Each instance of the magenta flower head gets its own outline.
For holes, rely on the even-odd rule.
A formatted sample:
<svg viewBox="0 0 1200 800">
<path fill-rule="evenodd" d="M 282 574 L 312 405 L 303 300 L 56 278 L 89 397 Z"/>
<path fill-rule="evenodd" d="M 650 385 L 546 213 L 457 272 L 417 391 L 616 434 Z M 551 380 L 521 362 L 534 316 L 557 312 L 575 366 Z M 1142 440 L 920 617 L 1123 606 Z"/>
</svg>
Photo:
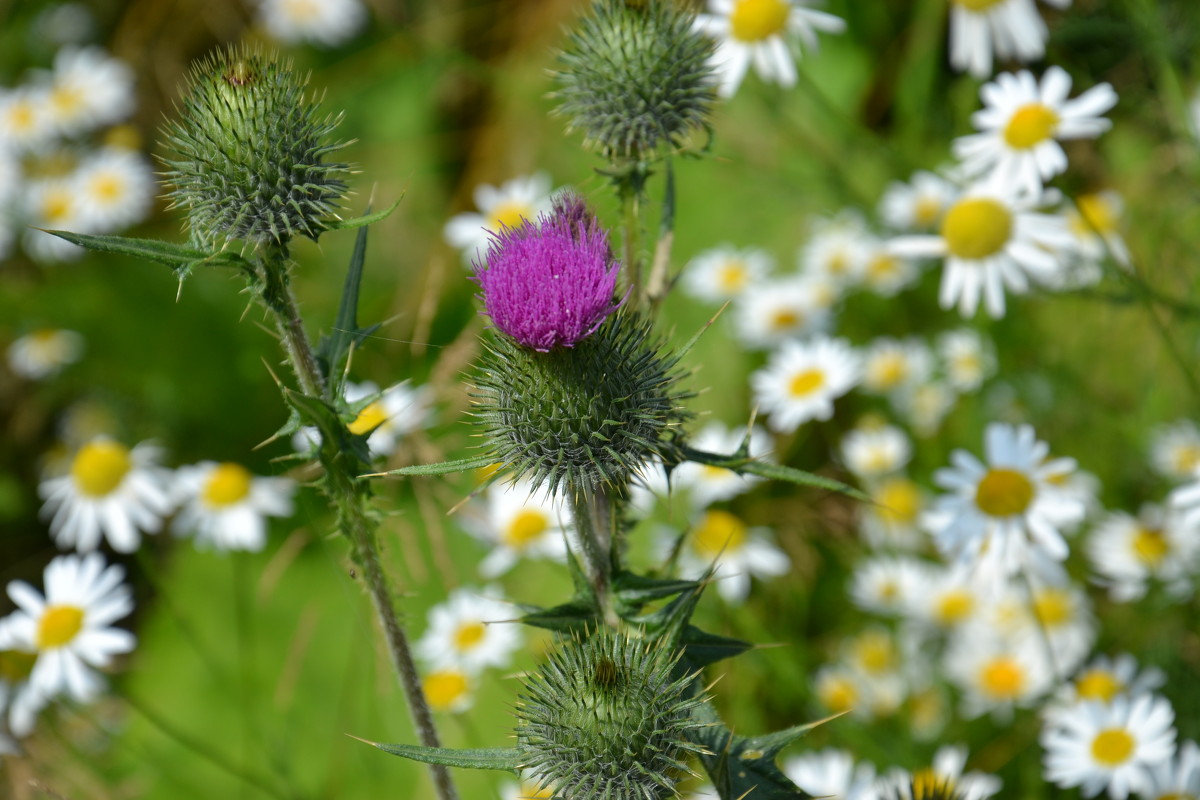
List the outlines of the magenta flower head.
<svg viewBox="0 0 1200 800">
<path fill-rule="evenodd" d="M 537 221 L 514 228 L 505 226 L 493 233 L 484 264 L 475 263 L 475 281 L 480 285 L 482 306 L 497 328 L 524 346 L 544 353 L 558 347 L 570 347 L 592 334 L 623 301 L 615 300 L 615 287 L 620 265 L 614 260 L 606 232 L 578 195 L 565 193 L 556 198 L 551 213 L 540 215 Z"/>
</svg>

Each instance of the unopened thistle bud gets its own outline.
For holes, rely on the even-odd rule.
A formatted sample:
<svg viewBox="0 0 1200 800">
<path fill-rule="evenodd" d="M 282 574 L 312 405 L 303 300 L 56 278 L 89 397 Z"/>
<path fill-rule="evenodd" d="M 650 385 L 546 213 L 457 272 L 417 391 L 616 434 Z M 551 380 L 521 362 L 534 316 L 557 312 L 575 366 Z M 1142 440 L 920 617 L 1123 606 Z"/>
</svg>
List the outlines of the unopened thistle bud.
<svg viewBox="0 0 1200 800">
<path fill-rule="evenodd" d="M 518 706 L 517 745 L 523 767 L 557 798 L 576 800 L 650 800 L 677 796 L 676 783 L 689 770 L 684 762 L 689 753 L 705 752 L 703 747 L 693 742 L 692 732 L 703 725 L 692 712 L 706 700 L 692 695 L 692 676 L 675 676 L 672 671 L 679 657 L 657 642 L 634 638 L 604 626 L 584 638 L 567 639 L 527 681 Z"/>
<path fill-rule="evenodd" d="M 560 68 L 552 74 L 559 87 L 550 95 L 561 102 L 557 112 L 569 118 L 568 130 L 583 130 L 585 146 L 597 150 L 611 161 L 650 161 L 662 145 L 677 149 L 694 130 L 709 129 L 708 117 L 716 96 L 716 80 L 709 62 L 716 44 L 693 28 L 695 15 L 670 0 L 594 0 L 591 13 L 569 34 L 569 42 L 558 58 Z"/>
<path fill-rule="evenodd" d="M 341 118 L 319 116 L 317 99 L 304 95 L 307 79 L 296 75 L 290 64 L 248 49 L 230 48 L 204 59 L 191 70 L 179 120 L 168 125 L 164 132 L 170 152 L 164 159 L 172 204 L 186 210 L 191 240 L 204 249 L 214 249 L 238 238 L 256 245 L 284 244 L 298 233 L 315 240 L 333 216 L 347 188 L 341 177 L 348 171 L 345 164 L 324 162 L 325 155 L 345 145 L 325 141 Z"/>
<path fill-rule="evenodd" d="M 676 389 L 676 356 L 660 353 L 647 322 L 619 308 L 614 288 L 618 269 L 607 243 L 607 235 L 578 197 L 560 197 L 551 213 L 518 229 L 505 229 L 494 235 L 485 263 L 476 266 L 482 302 L 498 333 L 488 341 L 475 384 L 475 406 L 496 461 L 511 467 L 515 474 L 558 493 L 622 491 L 643 465 L 657 457 L 672 460 L 675 433 L 685 414 L 678 404 L 684 395 Z"/>
</svg>

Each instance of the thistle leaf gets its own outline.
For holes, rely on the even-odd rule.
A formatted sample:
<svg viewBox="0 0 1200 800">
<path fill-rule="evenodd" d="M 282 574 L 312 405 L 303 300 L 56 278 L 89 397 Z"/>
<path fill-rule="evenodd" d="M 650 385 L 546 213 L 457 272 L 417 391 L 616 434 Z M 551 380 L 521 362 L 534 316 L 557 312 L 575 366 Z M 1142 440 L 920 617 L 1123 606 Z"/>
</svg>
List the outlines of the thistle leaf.
<svg viewBox="0 0 1200 800">
<path fill-rule="evenodd" d="M 352 737 L 388 753 L 419 762 L 459 768 L 500 770 L 516 772 L 520 764 L 519 754 L 516 748 L 490 748 L 468 749 L 434 748 L 401 743 L 393 744 L 374 742 L 356 737 Z"/>
<path fill-rule="evenodd" d="M 357 322 L 357 308 L 364 265 L 367 240 L 367 227 L 362 227 L 358 232 L 343 288 L 342 296 L 336 321 L 330 334 L 321 338 L 316 349 L 316 359 L 325 378 L 329 397 L 340 397 L 344 370 L 342 366 L 352 346 L 356 346 L 377 329 L 378 325 L 360 328 Z"/>
<path fill-rule="evenodd" d="M 794 784 L 775 764 L 776 756 L 783 747 L 795 741 L 824 720 L 757 737 L 745 737 L 737 735 L 722 722 L 709 703 L 696 708 L 695 716 L 706 725 L 695 730 L 695 738 L 709 751 L 700 753 L 700 758 L 721 800 L 739 800 L 748 795 L 756 800 L 804 800 L 812 797 Z"/>
<path fill-rule="evenodd" d="M 497 462 L 495 457 L 484 455 L 432 464 L 412 465 L 380 473 L 374 473 L 369 477 L 379 477 L 396 475 L 419 476 L 436 476 L 464 472 L 489 466 Z"/>
<path fill-rule="evenodd" d="M 397 208 L 403 198 L 401 197 L 388 207 L 378 212 L 369 212 L 363 216 L 347 219 L 329 219 L 324 224 L 324 230 L 342 230 L 358 228 L 362 228 L 386 218 Z"/>
<path fill-rule="evenodd" d="M 739 474 L 750 474 L 774 480 L 780 480 L 841 493 L 865 502 L 873 502 L 871 498 L 861 491 L 839 481 L 788 466 L 775 464 L 754 458 L 737 455 L 724 456 L 699 450 L 683 445 L 681 449 L 684 459 L 702 464 L 729 469 Z"/>
<path fill-rule="evenodd" d="M 236 253 L 223 251 L 209 252 L 195 248 L 161 241 L 112 235 L 92 235 L 60 230 L 42 230 L 81 247 L 100 252 L 132 256 L 169 266 L 178 273 L 187 273 L 200 266 L 233 267 L 249 272 L 253 270 L 251 264 Z"/>
</svg>

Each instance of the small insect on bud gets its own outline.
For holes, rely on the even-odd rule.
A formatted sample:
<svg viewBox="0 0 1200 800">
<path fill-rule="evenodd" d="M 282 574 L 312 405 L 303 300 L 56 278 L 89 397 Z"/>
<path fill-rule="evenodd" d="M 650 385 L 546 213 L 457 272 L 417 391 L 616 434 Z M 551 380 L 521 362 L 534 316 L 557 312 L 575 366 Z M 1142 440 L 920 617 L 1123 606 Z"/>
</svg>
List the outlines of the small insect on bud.
<svg viewBox="0 0 1200 800">
<path fill-rule="evenodd" d="M 693 742 L 692 732 L 705 724 L 696 720 L 693 711 L 707 700 L 692 695 L 692 676 L 672 677 L 678 655 L 654 641 L 639 639 L 604 626 L 584 637 L 565 640 L 527 681 L 518 706 L 517 742 L 523 766 L 545 787 L 553 787 L 553 797 L 574 800 L 652 800 L 676 796 L 675 784 L 688 771 L 685 761 L 689 752 L 703 752 L 705 748 Z"/>
<path fill-rule="evenodd" d="M 337 117 L 318 118 L 318 101 L 303 94 L 307 80 L 295 74 L 290 64 L 250 49 L 230 47 L 199 62 L 191 71 L 179 118 L 164 129 L 169 154 L 163 158 L 169 200 L 187 213 L 187 224 L 192 242 L 205 249 L 215 249 L 232 240 L 243 240 L 253 245 L 284 244 L 298 234 L 315 240 L 333 217 L 347 187 L 341 179 L 349 169 L 343 163 L 325 163 L 325 156 L 345 145 L 324 141 L 341 120 Z"/>
</svg>

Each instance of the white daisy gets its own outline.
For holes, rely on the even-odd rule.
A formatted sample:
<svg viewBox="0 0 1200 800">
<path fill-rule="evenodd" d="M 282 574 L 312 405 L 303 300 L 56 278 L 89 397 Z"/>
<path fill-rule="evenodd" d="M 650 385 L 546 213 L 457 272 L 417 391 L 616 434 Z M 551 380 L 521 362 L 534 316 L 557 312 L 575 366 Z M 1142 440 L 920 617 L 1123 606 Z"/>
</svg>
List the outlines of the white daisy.
<svg viewBox="0 0 1200 800">
<path fill-rule="evenodd" d="M 869 715 L 868 701 L 868 691 L 864 684 L 864 678 L 861 674 L 845 665 L 834 664 L 821 667 L 813 677 L 812 686 L 818 702 L 832 714 L 851 712 L 859 716 Z"/>
<path fill-rule="evenodd" d="M 950 42 L 950 63 L 956 69 L 968 71 L 977 78 L 985 78 L 992 73 L 993 54 L 999 60 L 1015 59 L 1020 62 L 1029 62 L 1042 57 L 1048 33 L 1045 24 L 1038 14 L 1033 0 L 950 0 L 951 7 L 949 32 Z M 1070 4 L 1071 0 L 1044 0 L 1062 9 Z"/>
<path fill-rule="evenodd" d="M 945 674 L 962 692 L 962 713 L 970 719 L 989 712 L 1001 718 L 1010 718 L 1013 708 L 1031 706 L 1052 688 L 1054 681 L 1053 671 L 1046 660 L 1044 644 L 1029 637 L 1001 636 L 989 626 L 970 623 L 951 639 L 944 661 Z"/>
<path fill-rule="evenodd" d="M 829 284 L 820 280 L 794 276 L 757 283 L 746 288 L 736 300 L 733 310 L 735 327 L 738 338 L 745 346 L 755 349 L 773 348 L 785 342 L 826 329 L 830 320 L 829 305 L 826 301 L 826 293 L 834 290 Z"/>
<path fill-rule="evenodd" d="M 349 40 L 361 30 L 366 20 L 366 10 L 360 0 L 259 0 L 257 17 L 272 38 L 288 43 L 309 42 L 325 46 L 337 46 Z"/>
<path fill-rule="evenodd" d="M 1164 477 L 1174 481 L 1189 479 L 1200 469 L 1200 429 L 1191 420 L 1181 419 L 1169 425 L 1158 428 L 1153 435 L 1150 447 L 1150 458 L 1151 466 Z"/>
<path fill-rule="evenodd" d="M 688 294 L 699 299 L 712 302 L 723 302 L 737 297 L 750 287 L 759 284 L 773 270 L 774 260 L 766 251 L 756 248 L 738 248 L 725 244 L 702 252 L 689 261 L 682 273 L 682 287 Z"/>
<path fill-rule="evenodd" d="M 911 592 L 907 617 L 925 628 L 946 632 L 956 631 L 966 625 L 979 620 L 990 596 L 981 590 L 963 570 L 937 565 L 929 565 L 925 572 L 925 580 L 920 591 Z"/>
<path fill-rule="evenodd" d="M 443 234 L 449 244 L 463 252 L 464 259 L 469 262 L 488 246 L 489 232 L 498 233 L 504 227 L 516 228 L 526 221 L 535 221 L 540 213 L 550 210 L 552 202 L 550 176 L 540 172 L 532 175 L 514 178 L 497 187 L 483 183 L 474 190 L 473 198 L 478 211 L 458 213 L 446 223 Z"/>
<path fill-rule="evenodd" d="M 14 626 L 20 627 L 19 616 L 10 615 L 0 620 L 0 734 L 6 729 L 16 737 L 23 738 L 32 732 L 37 715 L 47 701 L 46 697 L 38 692 L 31 680 L 31 676 L 38 657 L 37 649 L 31 644 L 23 642 Z"/>
<path fill-rule="evenodd" d="M 27 186 L 25 217 L 30 227 L 24 234 L 24 248 L 36 260 L 49 262 L 70 260 L 79 257 L 84 252 L 82 248 L 63 239 L 38 229 L 53 230 L 66 230 L 85 233 L 92 232 L 84 215 L 77 189 L 70 177 L 64 177 L 32 181 Z"/>
<path fill-rule="evenodd" d="M 484 497 L 482 513 L 472 507 L 463 518 L 464 525 L 471 534 L 493 548 L 479 566 L 480 575 L 490 579 L 505 573 L 522 558 L 546 558 L 565 563 L 567 552 L 564 535 L 572 519 L 569 504 L 562 498 L 556 498 L 525 481 L 513 483 L 497 481 L 488 487 Z"/>
<path fill-rule="evenodd" d="M 19 608 L 10 618 L 14 638 L 22 648 L 36 650 L 38 655 L 29 680 L 40 696 L 49 697 L 65 691 L 77 700 L 88 701 L 100 689 L 101 681 L 94 669 L 108 667 L 116 655 L 130 652 L 136 643 L 132 633 L 112 626 L 113 622 L 129 614 L 133 608 L 131 592 L 123 583 L 124 571 L 120 565 L 106 565 L 101 554 L 91 553 L 85 556 L 67 555 L 54 558 L 44 571 L 45 596 L 23 581 L 11 581 L 7 587 L 8 595 Z"/>
<path fill-rule="evenodd" d="M 772 356 L 767 366 L 750 376 L 756 402 L 763 411 L 769 414 L 769 425 L 776 432 L 790 433 L 809 420 L 827 420 L 833 415 L 833 401 L 846 393 L 858 383 L 861 372 L 861 359 L 845 340 L 819 336 L 806 343 L 787 342 Z"/>
<path fill-rule="evenodd" d="M 912 773 L 900 768 L 894 768 L 876 782 L 862 800 L 923 800 L 934 797 L 961 800 L 984 800 L 999 793 L 1003 783 L 998 777 L 975 771 L 963 774 L 968 754 L 967 748 L 962 745 L 946 745 L 938 749 L 930 766 Z"/>
<path fill-rule="evenodd" d="M 719 42 L 711 64 L 720 76 L 719 95 L 729 98 L 736 92 L 751 64 L 762 79 L 789 87 L 797 82 L 797 69 L 785 37 L 795 37 L 811 51 L 818 47 L 817 32 L 839 33 L 845 30 L 845 22 L 839 17 L 810 8 L 812 0 L 709 0 L 708 8 L 711 13 L 697 15 L 696 28 Z"/>
<path fill-rule="evenodd" d="M 924 537 L 919 528 L 920 517 L 927 503 L 926 494 L 920 486 L 904 475 L 892 475 L 888 477 L 871 481 L 866 488 L 873 502 L 859 505 L 862 536 L 868 545 L 874 548 L 913 550 L 924 544 Z"/>
<path fill-rule="evenodd" d="M 886 225 L 896 231 L 904 232 L 933 230 L 938 226 L 943 215 L 953 202 L 959 190 L 954 183 L 935 173 L 926 171 L 918 171 L 912 175 L 908 183 L 896 182 L 889 184 L 880 201 L 879 214 Z"/>
<path fill-rule="evenodd" d="M 871 237 L 862 215 L 856 211 L 846 210 L 831 218 L 819 218 L 811 221 L 809 239 L 800 251 L 799 262 L 802 270 L 807 275 L 823 279 L 840 288 L 855 286 L 863 280 L 869 252 L 867 245 Z"/>
<path fill-rule="evenodd" d="M 1072 207 L 1067 210 L 1067 217 L 1070 228 L 1078 240 L 1075 251 L 1084 262 L 1101 263 L 1110 255 L 1120 265 L 1127 268 L 1131 266 L 1131 255 L 1121 233 L 1122 216 L 1124 212 L 1124 201 L 1116 191 L 1108 190 L 1076 196 Z"/>
<path fill-rule="evenodd" d="M 1156 667 L 1141 668 L 1135 658 L 1126 652 L 1111 658 L 1105 655 L 1097 656 L 1078 670 L 1071 680 L 1063 685 L 1043 711 L 1045 718 L 1050 720 L 1065 709 L 1086 702 L 1105 704 L 1111 703 L 1116 697 L 1126 695 L 1132 696 L 1152 692 L 1162 687 L 1166 681 L 1166 675 Z"/>
<path fill-rule="evenodd" d="M 863 352 L 863 371 L 861 387 L 866 392 L 881 395 L 897 395 L 929 380 L 933 366 L 932 354 L 925 343 L 917 339 L 898 340 L 888 337 L 880 337 L 873 340 Z"/>
<path fill-rule="evenodd" d="M 436 669 L 458 667 L 471 674 L 477 674 L 486 667 L 506 667 L 510 661 L 513 653 L 520 645 L 520 631 L 514 621 L 517 612 L 509 605 L 498 599 L 498 592 L 493 588 L 484 589 L 483 593 L 469 588 L 461 588 L 451 593 L 446 601 L 431 608 L 428 614 L 426 632 L 415 645 L 415 653 Z"/>
<path fill-rule="evenodd" d="M 1045 778 L 1061 788 L 1079 787 L 1085 797 L 1095 796 L 1106 789 L 1111 800 L 1124 800 L 1130 793 L 1143 793 L 1151 786 L 1153 769 L 1170 760 L 1175 750 L 1174 712 L 1166 698 L 1143 694 L 1135 697 L 1119 696 L 1109 704 L 1083 703 L 1054 717 L 1053 723 L 1042 730 L 1041 743 L 1045 751 Z"/>
<path fill-rule="evenodd" d="M 994 351 L 989 340 L 985 339 L 982 334 L 967 328 L 944 332 L 938 338 L 936 349 L 944 368 L 946 380 L 955 391 L 966 393 L 976 391 L 983 382 L 995 374 L 996 366 Z"/>
<path fill-rule="evenodd" d="M 687 491 L 693 507 L 702 508 L 716 502 L 728 500 L 747 491 L 762 479 L 755 476 L 738 474 L 729 469 L 690 462 L 683 462 L 672 472 L 672 481 L 675 487 Z M 729 428 L 714 420 L 689 439 L 690 446 L 699 450 L 728 456 L 738 451 L 747 435 L 746 428 Z M 759 426 L 754 426 L 749 430 L 748 457 L 760 459 L 770 453 L 772 446 L 770 435 Z"/>
<path fill-rule="evenodd" d="M 142 221 L 148 214 L 157 189 L 151 165 L 139 153 L 123 148 L 109 147 L 95 151 L 83 160 L 71 179 L 77 189 L 76 200 L 84 228 L 103 232 L 114 231 Z"/>
<path fill-rule="evenodd" d="M 884 297 L 893 297 L 901 291 L 914 283 L 921 274 L 916 262 L 912 259 L 900 257 L 891 251 L 885 242 L 872 238 L 864 243 L 863 265 L 861 278 L 863 286 L 874 293 Z"/>
<path fill-rule="evenodd" d="M 356 404 L 368 398 L 373 398 L 359 409 L 355 418 L 347 427 L 352 434 L 370 434 L 366 443 L 373 455 L 390 456 L 402 438 L 415 431 L 428 427 L 432 421 L 432 392 L 428 386 L 417 386 L 406 380 L 380 392 L 376 384 L 369 381 L 357 384 L 347 384 L 345 396 L 348 403 Z"/>
<path fill-rule="evenodd" d="M 40 515 L 50 518 L 50 532 L 59 546 L 85 552 L 97 549 L 102 535 L 117 552 L 130 552 L 136 550 L 140 542 L 139 532 L 156 533 L 171 505 L 157 461 L 160 452 L 157 447 L 148 443 L 137 444 L 132 450 L 111 439 L 98 437 L 83 445 L 73 457 L 68 474 L 44 480 L 39 486 L 39 494 L 45 501 Z"/>
<path fill-rule="evenodd" d="M 1141 796 L 1149 800 L 1185 800 L 1200 797 L 1200 748 L 1195 741 L 1185 740 L 1180 745 L 1174 758 L 1164 762 L 1151 769 L 1149 784 L 1141 791 Z"/>
<path fill-rule="evenodd" d="M 47 108 L 51 123 L 63 136 L 72 137 L 84 132 L 118 122 L 131 114 L 135 105 L 133 72 L 125 63 L 111 57 L 100 48 L 95 46 L 86 48 L 64 47 L 56 54 L 48 91 Z"/>
<path fill-rule="evenodd" d="M 881 615 L 900 616 L 911 604 L 925 582 L 926 566 L 914 558 L 888 555 L 870 557 L 859 560 L 853 571 L 849 593 L 852 602 L 861 609 Z"/>
<path fill-rule="evenodd" d="M 1189 528 L 1200 528 L 1200 469 L 1197 469 L 1195 480 L 1173 490 L 1168 497 L 1168 505 L 1175 512 L 1179 514 L 1181 524 Z"/>
<path fill-rule="evenodd" d="M 293 511 L 292 496 L 296 489 L 295 483 L 288 478 L 255 476 L 245 467 L 237 463 L 204 461 L 194 465 L 182 467 L 176 471 L 172 489 L 175 503 L 182 506 L 172 524 L 172 529 L 177 535 L 196 534 L 196 545 L 224 551 L 231 550 L 261 551 L 267 542 L 267 516 L 288 517 Z"/>
<path fill-rule="evenodd" d="M 1049 581 L 1032 575 L 1028 584 L 1021 581 L 1010 583 L 996 596 L 989 600 L 987 614 L 993 627 L 1007 635 L 1026 638 L 1043 647 L 1049 646 L 1047 661 L 1054 675 L 1059 679 L 1072 673 L 1091 651 L 1097 634 L 1097 626 L 1087 594 L 1069 582 L 1065 572 L 1058 572 Z"/>
<path fill-rule="evenodd" d="M 543 784 L 533 772 L 524 769 L 520 774 L 521 779 L 519 783 L 511 780 L 501 784 L 501 800 L 553 800 L 554 793 L 552 784 Z M 688 800 L 718 800 L 718 795 L 710 787 L 706 787 L 709 793 L 703 788 L 686 796 Z"/>
<path fill-rule="evenodd" d="M 1123 512 L 1113 512 L 1093 529 L 1087 541 L 1087 552 L 1095 573 L 1095 580 L 1109 589 L 1110 597 L 1119 603 L 1142 599 L 1151 579 L 1161 582 L 1170 594 L 1177 598 L 1185 597 L 1192 590 L 1192 578 L 1200 561 L 1200 527 L 1186 525 L 1178 512 L 1148 503 L 1141 508 L 1136 517 Z"/>
<path fill-rule="evenodd" d="M 944 268 L 939 295 L 940 306 L 947 309 L 957 304 L 962 316 L 974 315 L 982 296 L 987 312 L 994 317 L 1003 317 L 1005 309 L 1005 288 L 1020 295 L 1028 291 L 1030 278 L 1049 281 L 1063 266 L 1054 253 L 1066 252 L 1075 246 L 1075 240 L 1063 215 L 1035 212 L 1041 201 L 1037 196 L 1016 197 L 1007 189 L 993 185 L 980 184 L 969 189 L 946 211 L 937 236 L 910 236 L 893 239 L 890 246 L 894 253 L 915 257 L 944 258 Z"/>
<path fill-rule="evenodd" d="M 861 424 L 845 436 L 841 444 L 842 458 L 848 469 L 860 478 L 877 479 L 900 470 L 911 460 L 912 448 L 908 436 L 899 427 L 883 424 Z"/>
<path fill-rule="evenodd" d="M 48 88 L 41 84 L 30 84 L 11 88 L 0 87 L 0 150 L 23 151 L 41 149 L 52 139 L 53 123 L 50 112 Z"/>
<path fill-rule="evenodd" d="M 1059 142 L 1074 139 L 1095 138 L 1111 127 L 1110 121 L 1099 116 L 1116 105 L 1117 95 L 1108 83 L 1098 84 L 1071 101 L 1067 99 L 1071 86 L 1071 78 L 1061 67 L 1052 66 L 1045 73 L 1040 84 L 1029 71 L 1001 74 L 980 89 L 985 108 L 972 114 L 972 122 L 979 132 L 956 139 L 953 144 L 954 154 L 961 159 L 965 177 L 985 179 L 1007 187 L 1015 194 L 1025 193 L 1038 194 L 1045 183 L 1066 170 L 1068 157 Z"/>
<path fill-rule="evenodd" d="M 688 533 L 679 560 L 681 574 L 689 578 L 698 578 L 715 565 L 715 585 L 718 592 L 728 603 L 742 602 L 749 594 L 751 577 L 765 579 L 786 574 L 791 566 L 786 554 L 773 543 L 771 531 L 764 527 L 751 527 L 735 515 L 723 510 L 709 509 L 701 514 Z M 664 538 L 663 544 L 668 547 L 674 539 L 673 535 Z"/>
<path fill-rule="evenodd" d="M 439 712 L 460 713 L 469 709 L 474 703 L 475 677 L 460 667 L 448 666 L 430 671 L 423 676 L 421 683 L 423 692 L 431 710 Z"/>
<path fill-rule="evenodd" d="M 893 406 L 902 415 L 917 436 L 928 438 L 936 434 L 945 418 L 954 407 L 957 397 L 955 393 L 946 382 L 939 380 L 931 380 L 920 383 L 896 394 L 892 399 Z"/>
<path fill-rule="evenodd" d="M 14 373 L 30 380 L 41 380 L 57 374 L 62 368 L 79 360 L 84 348 L 83 336 L 74 331 L 58 329 L 40 329 L 14 340 L 7 351 L 9 365 Z"/>
<path fill-rule="evenodd" d="M 833 748 L 817 751 L 811 751 L 787 758 L 782 766 L 783 772 L 801 789 L 813 797 L 835 797 L 841 800 L 860 800 L 874 780 L 875 767 L 867 762 L 857 762 L 849 752 Z"/>
<path fill-rule="evenodd" d="M 933 481 L 950 493 L 935 499 L 935 508 L 926 514 L 922 524 L 931 532 L 943 556 L 993 575 L 1011 576 L 1022 570 L 1036 569 L 1042 561 L 1061 562 L 1069 551 L 1061 531 L 1082 518 L 1086 510 L 1082 502 L 1057 488 L 1050 480 L 1074 468 L 1072 459 L 1049 458 L 1049 446 L 1037 440 L 1033 427 L 990 423 L 985 432 L 985 463 L 962 449 L 951 454 L 952 467 L 938 470 Z"/>
</svg>

